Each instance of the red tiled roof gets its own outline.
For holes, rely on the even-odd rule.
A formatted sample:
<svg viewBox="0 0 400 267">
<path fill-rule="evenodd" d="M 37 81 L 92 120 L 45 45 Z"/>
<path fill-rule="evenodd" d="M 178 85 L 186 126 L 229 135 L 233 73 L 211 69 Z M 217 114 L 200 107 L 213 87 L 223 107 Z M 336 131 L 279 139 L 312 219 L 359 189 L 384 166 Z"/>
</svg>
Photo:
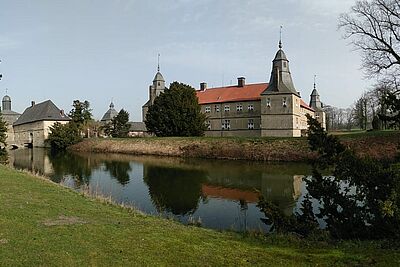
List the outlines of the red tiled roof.
<svg viewBox="0 0 400 267">
<path fill-rule="evenodd" d="M 260 100 L 262 92 L 267 89 L 269 83 L 260 83 L 256 84 L 250 84 L 243 86 L 245 87 L 232 86 L 213 88 L 207 89 L 204 91 L 197 90 L 196 93 L 200 104 L 221 103 L 225 102 L 248 101 Z M 311 111 L 315 111 L 301 99 L 301 106 Z"/>
<path fill-rule="evenodd" d="M 202 191 L 203 195 L 209 197 L 214 198 L 218 198 L 234 200 L 245 200 L 246 202 L 253 203 L 257 203 L 259 200 L 259 193 L 255 192 L 256 191 L 243 190 L 231 188 L 224 188 L 216 186 L 203 184 L 202 187 Z"/>
<path fill-rule="evenodd" d="M 257 84 L 250 84 L 243 87 L 233 86 L 214 88 L 207 89 L 204 91 L 199 91 L 201 90 L 196 91 L 199 100 L 199 104 L 228 102 L 243 101 L 261 100 L 261 93 L 268 87 L 268 83 L 259 83 Z"/>
<path fill-rule="evenodd" d="M 309 110 L 314 111 L 316 111 L 308 105 L 302 100 L 304 99 L 301 99 L 301 107 L 303 107 Z"/>
</svg>

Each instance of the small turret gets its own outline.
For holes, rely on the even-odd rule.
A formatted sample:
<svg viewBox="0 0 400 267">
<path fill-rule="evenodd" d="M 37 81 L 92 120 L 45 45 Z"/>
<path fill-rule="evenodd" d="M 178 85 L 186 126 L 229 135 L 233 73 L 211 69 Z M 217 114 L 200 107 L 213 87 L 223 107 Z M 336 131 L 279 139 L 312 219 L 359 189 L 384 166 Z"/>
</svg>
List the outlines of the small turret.
<svg viewBox="0 0 400 267">
<path fill-rule="evenodd" d="M 314 76 L 314 87 L 312 92 L 310 96 L 310 107 L 317 111 L 319 111 L 323 109 L 322 104 L 320 100 L 320 96 L 316 88 L 316 82 L 315 80 L 316 76 Z"/>
<path fill-rule="evenodd" d="M 5 111 L 11 111 L 11 98 L 7 95 L 5 95 L 2 100 L 2 110 Z"/>
</svg>

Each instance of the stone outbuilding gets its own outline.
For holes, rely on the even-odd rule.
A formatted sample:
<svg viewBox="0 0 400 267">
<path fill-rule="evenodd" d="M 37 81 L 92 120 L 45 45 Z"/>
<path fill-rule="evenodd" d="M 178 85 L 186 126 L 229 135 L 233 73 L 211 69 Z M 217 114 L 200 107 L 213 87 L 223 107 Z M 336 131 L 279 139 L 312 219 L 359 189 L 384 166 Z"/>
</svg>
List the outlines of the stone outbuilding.
<svg viewBox="0 0 400 267">
<path fill-rule="evenodd" d="M 58 122 L 62 124 L 68 123 L 71 119 L 50 100 L 48 100 L 38 104 L 36 104 L 33 100 L 31 106 L 27 108 L 13 125 L 14 133 L 14 141 L 15 145 L 20 146 L 45 147 L 45 140 L 47 139 L 50 132 L 50 127 Z"/>
<path fill-rule="evenodd" d="M 149 136 L 146 126 L 144 122 L 129 122 L 130 126 L 129 133 L 127 134 L 131 137 L 142 137 Z"/>
</svg>

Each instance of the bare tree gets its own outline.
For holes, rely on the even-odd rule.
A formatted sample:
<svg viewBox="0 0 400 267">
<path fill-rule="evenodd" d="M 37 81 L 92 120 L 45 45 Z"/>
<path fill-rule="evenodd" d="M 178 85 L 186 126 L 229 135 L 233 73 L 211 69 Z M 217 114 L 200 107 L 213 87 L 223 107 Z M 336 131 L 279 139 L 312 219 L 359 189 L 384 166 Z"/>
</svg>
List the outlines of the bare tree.
<svg viewBox="0 0 400 267">
<path fill-rule="evenodd" d="M 356 2 L 349 13 L 342 14 L 339 19 L 339 28 L 344 30 L 344 37 L 351 39 L 351 43 L 362 52 L 363 62 L 363 67 L 367 75 L 388 79 L 395 79 L 400 73 L 400 0 L 362 0 Z"/>
</svg>

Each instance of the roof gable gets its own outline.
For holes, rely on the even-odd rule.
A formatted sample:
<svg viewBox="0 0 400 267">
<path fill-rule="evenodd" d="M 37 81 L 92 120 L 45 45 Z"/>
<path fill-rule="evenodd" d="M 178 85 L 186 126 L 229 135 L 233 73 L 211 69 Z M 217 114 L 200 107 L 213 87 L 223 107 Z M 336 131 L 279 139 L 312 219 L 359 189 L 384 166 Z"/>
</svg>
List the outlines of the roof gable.
<svg viewBox="0 0 400 267">
<path fill-rule="evenodd" d="M 41 103 L 32 106 L 25 109 L 25 110 L 22 114 L 14 124 L 15 125 L 19 125 L 33 122 L 38 121 L 67 121 L 71 120 L 67 115 L 63 114 L 51 100 L 48 100 Z"/>
</svg>

